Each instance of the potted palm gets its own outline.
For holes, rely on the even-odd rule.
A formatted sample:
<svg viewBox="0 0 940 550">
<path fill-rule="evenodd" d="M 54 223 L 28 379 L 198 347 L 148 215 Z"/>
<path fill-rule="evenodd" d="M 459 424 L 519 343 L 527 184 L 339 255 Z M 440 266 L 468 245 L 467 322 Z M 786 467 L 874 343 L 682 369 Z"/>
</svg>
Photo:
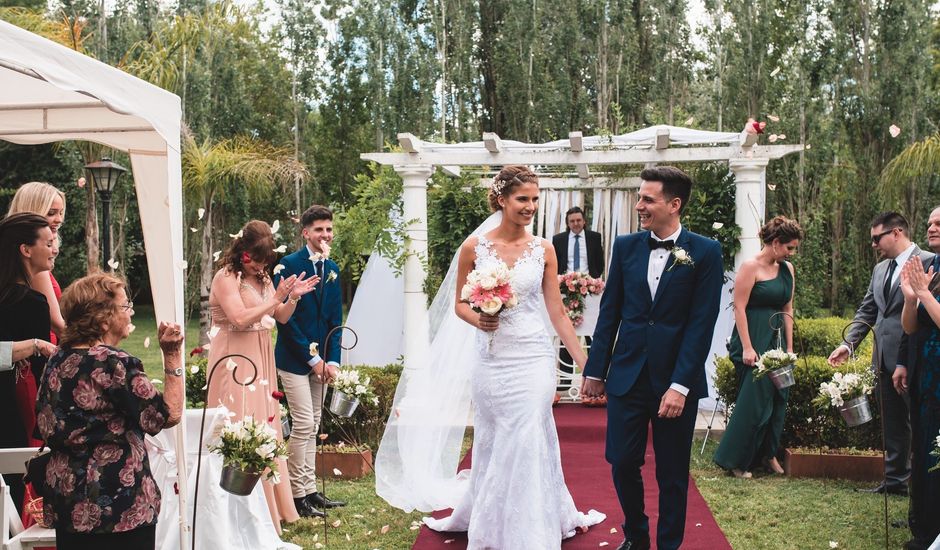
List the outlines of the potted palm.
<svg viewBox="0 0 940 550">
<path fill-rule="evenodd" d="M 252 417 L 246 416 L 242 421 L 228 422 L 222 427 L 219 442 L 209 446 L 210 450 L 223 456 L 223 468 L 220 485 L 224 489 L 236 495 L 249 495 L 263 474 L 277 484 L 280 479 L 276 461 L 280 458 L 286 459 L 288 455 L 287 446 L 284 442 L 277 439 L 274 429 L 262 422 L 255 421 Z"/>
</svg>

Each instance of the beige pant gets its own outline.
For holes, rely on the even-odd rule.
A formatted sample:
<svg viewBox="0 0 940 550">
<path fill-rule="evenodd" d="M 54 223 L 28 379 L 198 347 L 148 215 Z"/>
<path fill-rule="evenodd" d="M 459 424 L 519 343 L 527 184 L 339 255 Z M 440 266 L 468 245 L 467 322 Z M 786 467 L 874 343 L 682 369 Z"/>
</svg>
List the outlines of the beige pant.
<svg viewBox="0 0 940 550">
<path fill-rule="evenodd" d="M 302 498 L 317 491 L 315 474 L 316 446 L 316 439 L 321 419 L 325 384 L 317 383 L 311 375 L 299 375 L 279 370 L 278 372 L 288 403 L 292 420 L 292 427 L 288 447 L 289 451 L 288 470 L 293 498 Z"/>
</svg>

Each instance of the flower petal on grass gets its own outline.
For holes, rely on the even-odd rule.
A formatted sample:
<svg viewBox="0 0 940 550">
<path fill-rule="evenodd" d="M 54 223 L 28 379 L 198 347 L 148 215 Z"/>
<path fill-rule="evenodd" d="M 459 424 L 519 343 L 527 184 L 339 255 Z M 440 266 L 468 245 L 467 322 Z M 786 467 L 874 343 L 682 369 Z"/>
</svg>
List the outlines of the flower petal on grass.
<svg viewBox="0 0 940 550">
<path fill-rule="evenodd" d="M 380 530 L 381 533 L 384 534 L 388 533 L 389 529 L 390 531 L 390 526 L 388 525 L 384 525 Z"/>
</svg>

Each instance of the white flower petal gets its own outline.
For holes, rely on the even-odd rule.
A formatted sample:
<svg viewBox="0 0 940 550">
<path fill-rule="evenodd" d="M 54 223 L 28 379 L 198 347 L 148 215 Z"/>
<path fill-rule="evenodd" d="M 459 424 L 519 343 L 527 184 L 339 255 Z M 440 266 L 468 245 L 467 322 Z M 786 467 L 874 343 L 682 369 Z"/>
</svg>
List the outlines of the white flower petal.
<svg viewBox="0 0 940 550">
<path fill-rule="evenodd" d="M 723 223 L 721 222 L 715 222 L 712 224 L 712 228 L 717 230 L 723 228 Z"/>
<path fill-rule="evenodd" d="M 112 258 L 108 260 L 107 265 L 113 270 L 117 270 L 119 264 L 120 263 L 113 258 Z"/>
<path fill-rule="evenodd" d="M 901 128 L 893 124 L 889 127 L 889 131 L 890 135 L 894 138 L 896 138 L 900 135 L 901 131 Z"/>
<path fill-rule="evenodd" d="M 221 254 L 221 251 L 217 251 L 213 252 L 213 261 L 218 261 Z"/>
<path fill-rule="evenodd" d="M 151 379 L 151 383 L 154 384 L 163 384 L 163 381 L 155 378 L 153 379 Z"/>
<path fill-rule="evenodd" d="M 197 211 L 197 215 L 199 220 L 202 220 L 206 211 L 204 208 L 198 208 Z"/>
<path fill-rule="evenodd" d="M 781 70 L 779 66 L 778 66 L 774 68 L 770 74 L 770 77 L 775 77 L 780 71 Z"/>
<path fill-rule="evenodd" d="M 333 468 L 333 474 L 336 476 L 342 476 L 342 472 L 337 468 Z"/>
<path fill-rule="evenodd" d="M 772 114 L 768 114 L 767 117 L 770 121 L 775 122 L 779 122 L 779 117 Z"/>
<path fill-rule="evenodd" d="M 239 230 L 239 232 L 235 234 L 229 234 L 230 237 L 235 238 L 239 238 L 243 237 L 243 230 Z"/>
<path fill-rule="evenodd" d="M 194 227 L 189 227 L 190 231 L 194 233 L 198 231 L 198 229 Z"/>
<path fill-rule="evenodd" d="M 149 336 L 147 337 L 145 337 L 143 344 L 145 348 L 149 348 L 151 340 Z"/>
<path fill-rule="evenodd" d="M 227 370 L 231 371 L 235 369 L 237 367 L 237 363 L 230 358 L 226 361 L 226 366 Z"/>
<path fill-rule="evenodd" d="M 287 249 L 286 245 L 282 244 L 274 249 L 274 252 L 281 254 L 285 253 Z"/>
<path fill-rule="evenodd" d="M 210 339 L 214 338 L 219 332 L 221 327 L 213 325 L 210 329 L 207 334 Z"/>
<path fill-rule="evenodd" d="M 133 323 L 129 323 L 128 326 L 128 334 L 129 334 L 133 333 L 136 329 L 136 327 Z"/>
<path fill-rule="evenodd" d="M 273 269 L 273 274 L 277 275 L 281 271 L 286 267 L 282 264 L 277 264 Z"/>
</svg>

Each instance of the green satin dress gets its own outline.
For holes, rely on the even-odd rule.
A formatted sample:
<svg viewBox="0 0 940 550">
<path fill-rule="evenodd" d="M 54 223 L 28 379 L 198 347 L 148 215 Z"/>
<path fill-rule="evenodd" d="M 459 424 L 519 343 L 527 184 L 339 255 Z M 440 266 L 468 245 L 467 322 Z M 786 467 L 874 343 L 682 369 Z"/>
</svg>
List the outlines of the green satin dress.
<svg viewBox="0 0 940 550">
<path fill-rule="evenodd" d="M 777 454 L 783 429 L 789 389 L 777 390 L 769 378 L 754 379 L 753 368 L 743 365 L 743 348 L 736 326 L 730 342 L 729 357 L 734 363 L 738 377 L 739 391 L 733 412 L 714 458 L 715 463 L 728 470 L 738 469 L 747 471 Z M 777 276 L 773 279 L 757 282 L 752 289 L 746 309 L 748 331 L 752 345 L 758 355 L 778 346 L 777 331 L 771 329 L 770 317 L 780 311 L 792 299 L 793 277 L 785 262 L 780 262 Z M 785 348 L 785 339 L 781 328 L 779 345 Z M 775 327 L 780 326 L 779 317 L 773 321 Z"/>
</svg>

